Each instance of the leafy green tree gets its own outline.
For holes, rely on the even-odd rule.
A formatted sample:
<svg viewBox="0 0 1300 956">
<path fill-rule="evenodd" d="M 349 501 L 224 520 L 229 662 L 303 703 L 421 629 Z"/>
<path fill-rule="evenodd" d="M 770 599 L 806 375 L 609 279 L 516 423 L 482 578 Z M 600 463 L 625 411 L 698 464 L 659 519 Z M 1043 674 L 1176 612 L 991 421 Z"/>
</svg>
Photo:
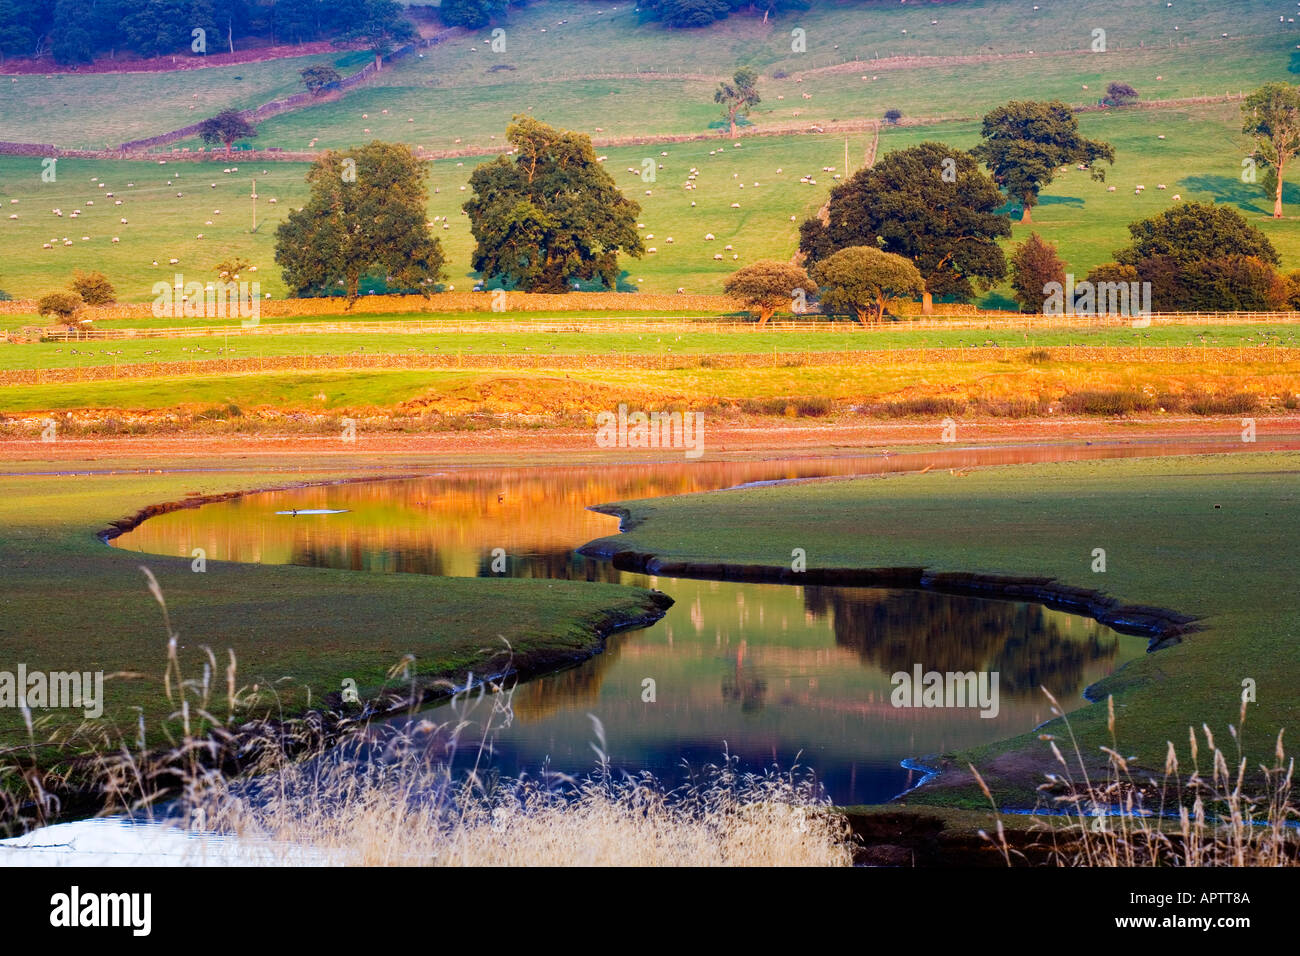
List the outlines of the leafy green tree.
<svg viewBox="0 0 1300 956">
<path fill-rule="evenodd" d="M 48 26 L 47 12 L 40 0 L 0 0 L 0 23 L 5 25 L 0 31 L 0 53 L 9 56 L 32 56 L 36 54 L 38 45 Z"/>
<path fill-rule="evenodd" d="M 1106 102 L 1117 107 L 1128 105 L 1136 101 L 1140 96 L 1135 88 L 1126 83 L 1116 81 L 1108 84 L 1106 96 Z"/>
<path fill-rule="evenodd" d="M 341 35 L 340 40 L 365 42 L 375 58 L 376 70 L 382 68 L 382 57 L 389 55 L 397 44 L 408 42 L 416 38 L 417 33 L 410 21 L 405 18 L 404 9 L 396 0 L 365 0 L 359 19 Z"/>
<path fill-rule="evenodd" d="M 1253 137 L 1256 143 L 1256 159 L 1266 172 L 1262 185 L 1274 198 L 1273 218 L 1281 218 L 1283 214 L 1283 178 L 1286 165 L 1300 150 L 1300 90 L 1286 83 L 1274 82 L 1265 85 L 1248 96 L 1242 107 L 1244 117 L 1243 132 Z"/>
<path fill-rule="evenodd" d="M 1156 215 L 1128 225 L 1132 243 L 1114 254 L 1117 262 L 1140 267 L 1141 261 L 1158 256 L 1168 257 L 1180 266 L 1187 266 L 1208 260 L 1234 255 L 1254 256 L 1277 266 L 1280 262 L 1279 255 L 1266 235 L 1248 222 L 1239 212 L 1231 207 L 1211 203 L 1183 202 Z"/>
<path fill-rule="evenodd" d="M 723 106 L 725 116 L 728 122 L 732 139 L 737 137 L 737 117 L 748 115 L 753 106 L 761 102 L 757 87 L 758 73 L 750 67 L 741 67 L 735 73 L 731 82 L 720 82 L 714 96 L 715 102 Z"/>
<path fill-rule="evenodd" d="M 1077 119 L 1067 104 L 1059 101 L 1045 102 L 1013 101 L 990 112 L 984 117 L 982 131 L 983 141 L 972 150 L 972 155 L 984 162 L 992 172 L 995 181 L 1024 206 L 1022 222 L 1031 222 L 1031 207 L 1037 203 L 1040 190 L 1050 184 L 1061 166 L 1078 163 L 1090 165 L 1093 180 L 1104 181 L 1105 173 L 1096 163 L 1102 160 L 1114 163 L 1114 148 L 1110 144 L 1086 139 L 1079 132 Z"/>
<path fill-rule="evenodd" d="M 640 6 L 649 16 L 662 22 L 671 27 L 686 28 L 703 27 L 727 17 L 731 8 L 727 0 L 643 0 Z"/>
<path fill-rule="evenodd" d="M 507 5 L 504 0 L 443 0 L 439 10 L 439 17 L 447 26 L 460 26 L 472 29 L 479 29 L 490 24 L 504 14 Z"/>
<path fill-rule="evenodd" d="M 212 16 L 212 0 L 143 0 L 127 7 L 122 22 L 122 28 L 131 48 L 142 56 L 152 57 L 184 49 L 189 51 L 192 41 L 192 29 L 199 28 L 215 33 L 216 26 Z"/>
<path fill-rule="evenodd" d="M 360 279 L 376 273 L 401 289 L 417 289 L 425 296 L 442 276 L 445 260 L 440 242 L 430 233 L 426 215 L 428 168 L 404 145 L 376 141 L 342 152 L 328 151 L 308 170 L 309 200 L 303 208 L 294 212 L 277 228 L 275 261 L 282 266 L 285 282 L 296 296 L 327 294 L 343 283 L 350 309 L 358 298 Z"/>
<path fill-rule="evenodd" d="M 1015 299 L 1020 305 L 1023 312 L 1040 313 L 1046 297 L 1043 286 L 1054 281 L 1064 286 L 1066 280 L 1065 265 L 1057 253 L 1057 246 L 1045 241 L 1035 233 L 1031 233 L 1030 237 L 1019 245 L 1011 257 L 1011 282 Z"/>
<path fill-rule="evenodd" d="M 924 279 L 914 264 L 902 256 L 884 252 L 874 246 L 857 246 L 843 249 L 817 264 L 812 271 L 812 276 L 821 288 L 820 299 L 824 309 L 835 311 L 852 310 L 864 326 L 869 320 L 880 321 L 888 304 L 895 299 L 920 297 L 925 289 Z"/>
<path fill-rule="evenodd" d="M 315 0 L 277 0 L 274 17 L 282 40 L 291 42 L 302 43 L 319 37 L 323 31 L 321 4 Z"/>
<path fill-rule="evenodd" d="M 238 110 L 226 109 L 215 116 L 205 120 L 200 124 L 198 132 L 200 139 L 206 144 L 214 146 L 219 143 L 224 143 L 228 154 L 237 140 L 257 137 L 257 129 Z"/>
<path fill-rule="evenodd" d="M 645 248 L 635 227 L 641 206 L 621 194 L 614 180 L 598 161 L 588 135 L 552 128 L 529 116 L 517 115 L 507 129 L 506 137 L 516 151 L 513 158 L 502 155 L 475 168 L 469 183 L 474 195 L 463 205 L 477 243 L 471 265 L 486 281 L 495 278 L 507 286 L 533 292 L 566 292 L 574 279 L 599 279 L 609 288 L 615 288 L 618 273 L 617 258 L 620 251 L 639 258 Z"/>
<path fill-rule="evenodd" d="M 727 295 L 741 302 L 751 311 L 759 312 L 758 326 L 762 328 L 778 308 L 791 303 L 801 290 L 805 296 L 816 295 L 817 286 L 802 267 L 784 261 L 765 259 L 739 269 L 724 281 L 724 290 Z"/>
<path fill-rule="evenodd" d="M 941 143 L 928 142 L 886 154 L 874 164 L 832 188 L 825 225 L 816 216 L 802 224 L 800 247 L 812 264 L 850 246 L 873 245 L 911 260 L 926 280 L 926 296 L 949 296 L 969 302 L 978 286 L 985 290 L 1006 276 L 1007 264 L 997 240 L 1011 235 L 1010 219 L 993 211 L 1004 204 L 1004 197 L 970 154 Z"/>
<path fill-rule="evenodd" d="M 82 270 L 75 270 L 73 279 L 70 283 L 70 289 L 78 295 L 87 305 L 96 305 L 112 303 L 115 299 L 115 291 L 112 285 L 104 274 L 98 271 L 83 272 Z"/>
<path fill-rule="evenodd" d="M 54 15 L 51 32 L 52 36 L 51 52 L 56 62 L 63 64 L 76 64 L 93 62 L 95 51 L 94 38 L 90 31 L 90 19 L 86 14 L 85 4 L 74 0 L 57 0 L 54 6 Z"/>
<path fill-rule="evenodd" d="M 1128 225 L 1133 242 L 1115 253 L 1116 264 L 1134 268 L 1142 281 L 1151 283 L 1151 302 L 1157 311 L 1197 311 L 1271 309 L 1286 295 L 1281 278 L 1273 279 L 1280 257 L 1268 238 L 1232 207 L 1188 201 L 1154 216 Z"/>
<path fill-rule="evenodd" d="M 897 124 L 902 117 L 903 114 L 901 110 L 896 108 L 890 108 L 885 111 L 884 116 L 885 121 L 892 125 Z"/>
<path fill-rule="evenodd" d="M 300 71 L 300 75 L 308 91 L 314 95 L 318 95 L 327 87 L 332 84 L 337 83 L 342 79 L 338 71 L 331 67 L 325 66 L 313 66 Z"/>
</svg>

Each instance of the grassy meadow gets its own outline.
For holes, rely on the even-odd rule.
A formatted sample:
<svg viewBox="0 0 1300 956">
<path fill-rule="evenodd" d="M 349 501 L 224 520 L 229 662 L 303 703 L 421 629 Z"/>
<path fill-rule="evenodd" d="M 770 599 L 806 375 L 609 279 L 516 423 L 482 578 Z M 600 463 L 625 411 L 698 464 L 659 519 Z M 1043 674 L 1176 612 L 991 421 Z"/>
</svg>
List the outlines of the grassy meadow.
<svg viewBox="0 0 1300 956">
<path fill-rule="evenodd" d="M 274 261 L 274 230 L 292 208 L 306 201 L 305 164 L 175 163 L 60 159 L 58 182 L 42 183 L 39 159 L 0 157 L 0 203 L 19 219 L 0 219 L 7 256 L 0 268 L 0 288 L 18 298 L 32 298 L 65 284 L 75 268 L 104 270 L 122 302 L 151 302 L 153 285 L 182 273 L 187 280 L 215 278 L 214 264 L 234 254 L 252 260 L 262 291 L 280 299 L 286 292 Z M 739 143 L 708 141 L 600 149 L 607 167 L 624 192 L 641 204 L 644 244 L 656 250 L 638 259 L 623 257 L 620 289 L 665 293 L 717 293 L 731 271 L 761 258 L 787 259 L 797 251 L 799 222 L 816 212 L 844 167 L 845 137 L 810 135 L 745 138 Z M 1034 231 L 1058 245 L 1060 253 L 1079 278 L 1129 241 L 1128 224 L 1172 206 L 1174 198 L 1230 203 L 1270 237 L 1288 269 L 1300 267 L 1300 218 L 1267 219 L 1263 191 L 1240 182 L 1240 162 L 1247 149 L 1234 103 L 1190 109 L 1136 110 L 1081 116 L 1082 131 L 1115 144 L 1118 158 L 1103 184 L 1072 168 L 1045 190 L 1031 227 L 1016 223 L 1007 250 Z M 460 206 L 469 195 L 464 186 L 478 159 L 442 159 L 431 163 L 429 217 L 449 259 L 448 284 L 464 290 L 474 283 L 469 263 L 474 241 Z M 978 140 L 978 124 L 968 122 L 885 129 L 880 140 L 881 153 L 933 139 L 967 149 Z M 850 167 L 859 168 L 869 143 L 868 133 L 847 136 Z M 1012 305 L 1006 285 L 983 297 L 982 305 L 1005 308 Z M 655 183 L 643 182 L 640 174 L 645 157 L 656 162 Z M 252 180 L 257 180 L 257 232 L 252 232 Z M 699 169 L 698 190 L 682 189 L 691 168 Z M 1300 186 L 1287 187 L 1288 202 L 1300 198 Z"/>
</svg>

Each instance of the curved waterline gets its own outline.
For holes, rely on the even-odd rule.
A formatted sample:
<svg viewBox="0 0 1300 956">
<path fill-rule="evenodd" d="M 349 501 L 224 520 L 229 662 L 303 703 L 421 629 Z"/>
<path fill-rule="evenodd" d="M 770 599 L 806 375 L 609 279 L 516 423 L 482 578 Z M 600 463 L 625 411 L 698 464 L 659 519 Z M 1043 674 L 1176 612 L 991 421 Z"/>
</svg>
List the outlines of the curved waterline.
<svg viewBox="0 0 1300 956">
<path fill-rule="evenodd" d="M 978 575 L 924 577 L 924 569 L 875 570 L 856 578 L 837 571 L 777 584 L 682 573 L 671 590 L 678 609 L 658 624 L 610 642 L 604 653 L 595 641 L 588 662 L 518 685 L 516 739 L 502 739 L 497 754 L 514 757 L 527 770 L 541 753 L 582 762 L 572 769 L 590 769 L 588 708 L 620 708 L 627 720 L 611 719 L 611 747 L 619 747 L 619 730 L 659 768 L 672 771 L 683 754 L 697 764 L 718 756 L 724 736 L 751 761 L 781 761 L 799 750 L 848 766 L 843 803 L 886 800 L 914 782 L 900 761 L 921 754 L 960 747 L 1009 737 L 1049 718 L 1041 705 L 995 731 L 984 721 L 942 727 L 915 722 L 902 730 L 887 701 L 887 674 L 899 662 L 881 657 L 868 632 L 879 631 L 929 654 L 945 652 L 937 637 L 899 631 L 899 620 L 1000 620 L 999 634 L 1020 628 L 1014 643 L 1022 651 L 1056 647 L 1056 671 L 1064 660 L 1097 660 L 1086 679 L 1055 688 L 1083 705 L 1082 689 L 1145 649 L 1122 652 L 1091 620 L 1091 635 L 1069 637 L 1069 621 L 1090 608 L 1067 603 L 1078 595 L 1007 592 L 1007 581 Z M 573 553 L 573 544 L 607 535 L 608 508 L 590 512 L 590 502 L 736 486 L 741 479 L 788 480 L 880 474 L 1021 458 L 1118 457 L 1154 449 L 1125 446 L 1058 446 L 951 450 L 889 457 L 640 465 L 628 470 L 630 486 L 608 489 L 592 476 L 610 471 L 577 466 L 537 469 L 442 469 L 440 480 L 386 476 L 342 483 L 298 483 L 284 490 L 221 495 L 222 535 L 283 506 L 351 505 L 345 518 L 370 540 L 383 565 L 371 570 L 416 570 L 435 575 L 490 576 L 484 563 L 488 541 L 461 540 L 461 554 L 411 551 L 410 527 L 454 526 L 468 514 L 470 527 L 486 526 L 489 540 L 506 529 L 518 530 L 531 504 L 505 517 L 501 513 L 528 497 L 528 481 L 544 502 L 567 494 L 566 521 L 579 511 L 588 516 L 519 554 L 514 576 L 579 577 L 655 586 L 670 569 L 658 568 L 649 580 L 604 558 L 593 562 Z M 131 531 L 118 545 L 174 555 L 177 542 L 198 542 L 206 513 L 193 498 L 151 508 L 106 530 L 106 541 Z M 209 553 L 208 558 L 356 568 L 355 546 L 331 550 L 317 536 L 303 553 L 259 538 L 259 554 Z M 631 713 L 640 706 L 638 668 L 659 674 L 662 703 L 687 708 L 692 715 L 651 741 L 640 726 L 653 715 Z M 771 640 L 748 632 L 765 613 L 784 615 L 804 638 Z M 882 735 L 903 740 L 884 769 L 869 760 L 853 783 L 854 755 L 879 746 Z M 683 643 L 685 632 L 735 618 L 716 642 Z M 672 634 L 679 650 L 690 646 L 695 673 L 673 673 Z M 561 734 L 564 747 L 518 731 L 530 727 Z M 452 486 L 486 482 L 467 503 Z M 647 495 L 653 469 L 666 470 L 665 486 Z M 828 726 L 835 742 L 804 747 Z M 879 785 L 864 789 L 860 774 L 879 775 Z M 1052 618 L 1044 596 L 1070 614 Z M 384 507 L 366 513 L 365 497 L 374 495 Z M 754 735 L 749 748 L 732 740 L 746 731 Z M 1004 643 L 977 644 L 996 657 Z M 307 523 L 315 537 L 326 526 L 315 518 Z M 993 593 L 1023 605 L 987 602 Z M 1037 687 L 1037 679 L 1023 671 L 1020 683 Z M 300 525 L 279 516 L 280 528 Z M 1093 604 L 1105 597 L 1086 592 Z"/>
</svg>

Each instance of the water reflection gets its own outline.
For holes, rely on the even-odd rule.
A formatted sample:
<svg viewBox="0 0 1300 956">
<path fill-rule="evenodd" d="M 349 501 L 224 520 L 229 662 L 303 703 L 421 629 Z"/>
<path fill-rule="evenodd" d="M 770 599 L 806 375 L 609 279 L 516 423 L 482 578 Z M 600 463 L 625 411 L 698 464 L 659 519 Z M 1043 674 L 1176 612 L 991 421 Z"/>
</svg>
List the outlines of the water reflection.
<svg viewBox="0 0 1300 956">
<path fill-rule="evenodd" d="M 1068 458 L 1066 449 L 964 450 L 891 458 L 750 462 L 680 462 L 588 468 L 468 469 L 417 479 L 314 487 L 252 495 L 154 517 L 116 542 L 121 547 L 187 556 L 199 546 L 213 559 L 436 575 L 554 578 L 617 582 L 661 588 L 677 601 L 660 623 L 642 631 L 614 636 L 604 652 L 581 665 L 514 688 L 510 721 L 492 728 L 490 766 L 502 774 L 587 771 L 593 765 L 591 713 L 604 724 L 611 765 L 679 782 L 691 767 L 720 761 L 724 747 L 750 769 L 800 762 L 815 769 L 834 800 L 843 803 L 885 800 L 915 781 L 901 759 L 973 746 L 1028 730 L 1050 716 L 1040 685 L 1074 706 L 1085 687 L 1145 651 L 1145 641 L 1038 605 L 898 590 L 768 585 L 656 578 L 616 571 L 607 563 L 579 557 L 572 549 L 617 529 L 615 519 L 586 509 L 599 502 L 699 491 L 753 481 L 966 465 L 1051 454 Z M 997 671 L 1001 698 L 997 717 L 981 718 L 977 709 L 903 709 L 892 707 L 890 674 L 917 666 L 937 671 Z M 438 724 L 454 720 L 446 704 L 421 715 Z M 336 514 L 302 515 L 304 509 L 338 509 Z M 1131 454 L 1130 447 L 1102 448 L 1098 452 Z M 470 726 L 464 734 L 477 741 L 482 728 Z M 431 733 L 430 746 L 446 743 Z"/>
</svg>

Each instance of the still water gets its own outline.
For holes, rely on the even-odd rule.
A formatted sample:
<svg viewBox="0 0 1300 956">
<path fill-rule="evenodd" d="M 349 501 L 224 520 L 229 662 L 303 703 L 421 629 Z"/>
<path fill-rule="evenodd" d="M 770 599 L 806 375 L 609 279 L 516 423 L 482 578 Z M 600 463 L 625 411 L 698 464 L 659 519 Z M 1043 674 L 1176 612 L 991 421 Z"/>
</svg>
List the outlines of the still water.
<svg viewBox="0 0 1300 956">
<path fill-rule="evenodd" d="M 748 770 L 799 765 L 815 772 L 837 804 L 887 800 L 920 779 L 900 761 L 987 742 L 1029 730 L 1051 716 L 1040 684 L 1070 706 L 1081 706 L 1083 689 L 1145 651 L 1146 639 L 1119 634 L 1094 621 L 1030 604 L 902 590 L 769 585 L 662 578 L 624 573 L 573 553 L 582 543 L 617 532 L 616 519 L 587 510 L 596 503 L 702 491 L 751 482 L 1071 457 L 1115 457 L 1154 452 L 1124 445 L 1075 448 L 972 449 L 890 457 L 754 462 L 673 462 L 574 467 L 459 469 L 412 479 L 319 486 L 251 495 L 154 517 L 113 543 L 140 552 L 185 555 L 202 546 L 210 559 L 469 577 L 494 575 L 494 549 L 503 549 L 507 576 L 608 581 L 657 588 L 676 601 L 661 621 L 646 629 L 612 636 L 605 652 L 573 668 L 517 686 L 509 721 L 493 720 L 489 764 L 504 774 L 592 770 L 593 714 L 603 724 L 610 764 L 632 772 L 648 770 L 670 783 L 729 752 Z M 891 675 L 919 664 L 934 671 L 993 671 L 999 674 L 997 717 L 981 717 L 977 708 L 896 708 L 890 703 Z M 420 715 L 436 723 L 455 720 L 444 703 Z M 654 701 L 646 701 L 647 679 L 653 681 Z"/>
</svg>

